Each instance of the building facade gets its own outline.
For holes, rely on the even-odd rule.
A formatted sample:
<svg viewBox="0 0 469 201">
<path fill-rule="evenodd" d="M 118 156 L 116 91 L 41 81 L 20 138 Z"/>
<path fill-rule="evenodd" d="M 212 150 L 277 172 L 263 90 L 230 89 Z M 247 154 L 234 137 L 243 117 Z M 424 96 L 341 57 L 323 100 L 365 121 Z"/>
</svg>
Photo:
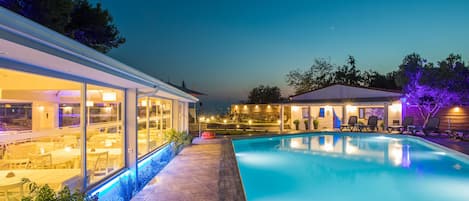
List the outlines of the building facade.
<svg viewBox="0 0 469 201">
<path fill-rule="evenodd" d="M 172 157 L 172 153 L 162 159 L 163 152 L 171 152 L 170 146 L 163 136 L 168 129 L 187 133 L 189 123 L 188 105 L 199 100 L 194 97 L 170 85 L 143 73 L 31 21 L 0 7 L 0 174 L 1 178 L 0 185 L 15 184 L 21 185 L 21 178 L 26 178 L 40 185 L 48 185 L 56 191 L 66 186 L 90 193 L 99 192 L 103 200 L 113 200 L 116 196 L 125 200 L 130 199 L 128 195 L 120 195 L 126 189 L 120 189 L 116 194 L 116 185 L 124 179 L 130 191 L 130 197 L 155 174 L 154 169 L 160 168 Z M 154 165 L 154 160 L 160 163 L 158 167 L 145 167 Z M 13 175 L 7 179 L 3 179 L 6 174 Z"/>
</svg>

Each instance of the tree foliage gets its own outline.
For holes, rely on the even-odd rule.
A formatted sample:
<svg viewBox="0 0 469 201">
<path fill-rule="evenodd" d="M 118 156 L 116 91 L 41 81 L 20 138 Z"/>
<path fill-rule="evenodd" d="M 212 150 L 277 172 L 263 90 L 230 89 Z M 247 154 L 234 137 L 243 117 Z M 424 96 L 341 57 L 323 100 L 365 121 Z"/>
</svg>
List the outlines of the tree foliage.
<svg viewBox="0 0 469 201">
<path fill-rule="evenodd" d="M 434 64 L 428 62 L 419 55 L 414 53 L 405 57 L 402 63 L 399 67 L 399 84 L 403 86 L 404 91 L 408 103 L 417 106 L 421 116 L 424 120 L 425 126 L 430 117 L 434 117 L 442 107 L 467 103 L 469 91 L 469 69 L 462 60 L 460 55 L 451 54 L 445 59 Z"/>
<path fill-rule="evenodd" d="M 125 38 L 121 36 L 119 31 L 113 23 L 113 19 L 109 12 L 101 7 L 99 3 L 94 6 L 89 3 L 88 0 L 0 0 L 0 5 L 53 30 L 69 37 L 101 52 L 105 53 L 114 48 L 118 47 L 125 42 Z"/>
<path fill-rule="evenodd" d="M 318 59 L 315 59 L 313 65 L 307 70 L 303 71 L 299 69 L 295 70 L 289 72 L 286 77 L 288 85 L 293 87 L 297 93 L 302 93 L 323 87 L 332 84 L 334 80 L 334 71 L 333 73 L 334 66 L 328 61 L 319 57 Z"/>
<path fill-rule="evenodd" d="M 375 71 L 368 70 L 363 72 L 356 67 L 357 61 L 353 56 L 349 56 L 345 65 L 341 66 L 337 66 L 324 59 L 315 59 L 313 65 L 308 69 L 304 71 L 298 69 L 289 72 L 286 77 L 287 83 L 290 86 L 294 88 L 297 94 L 306 92 L 325 87 L 334 84 L 341 84 L 353 86 L 360 86 L 380 88 L 391 89 L 397 89 L 400 87 L 396 85 L 395 80 L 398 72 L 392 72 L 383 75 Z"/>
<path fill-rule="evenodd" d="M 260 86 L 253 88 L 249 93 L 248 99 L 248 103 L 254 104 L 259 103 L 259 104 L 268 103 L 273 103 L 280 102 L 281 100 L 281 93 L 279 88 L 275 86 L 269 87 L 271 86 L 266 86 L 260 85 Z"/>
</svg>

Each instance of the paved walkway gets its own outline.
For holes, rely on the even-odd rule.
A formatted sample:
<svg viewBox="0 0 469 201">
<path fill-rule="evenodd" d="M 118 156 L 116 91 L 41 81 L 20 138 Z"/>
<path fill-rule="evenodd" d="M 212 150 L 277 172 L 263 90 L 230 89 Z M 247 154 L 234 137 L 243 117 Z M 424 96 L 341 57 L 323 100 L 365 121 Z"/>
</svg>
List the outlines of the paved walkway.
<svg viewBox="0 0 469 201">
<path fill-rule="evenodd" d="M 212 139 L 214 140 L 199 141 L 195 140 L 194 145 L 187 147 L 177 156 L 151 181 L 131 201 L 193 201 L 244 200 L 244 195 L 238 173 L 236 163 L 226 165 L 225 160 L 229 157 L 234 157 L 229 140 L 221 139 Z"/>
</svg>

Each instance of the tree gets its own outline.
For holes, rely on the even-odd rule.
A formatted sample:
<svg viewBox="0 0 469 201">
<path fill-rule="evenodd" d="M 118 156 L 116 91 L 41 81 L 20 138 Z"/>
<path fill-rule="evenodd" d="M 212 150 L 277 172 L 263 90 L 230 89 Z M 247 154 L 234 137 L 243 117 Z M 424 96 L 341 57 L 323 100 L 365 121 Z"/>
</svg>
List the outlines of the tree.
<svg viewBox="0 0 469 201">
<path fill-rule="evenodd" d="M 405 57 L 402 64 L 399 66 L 400 82 L 403 86 L 404 92 L 408 103 L 411 104 L 416 105 L 422 118 L 424 119 L 424 125 L 426 125 L 429 119 L 435 116 L 442 107 L 456 105 L 467 102 L 469 87 L 469 70 L 462 61 L 460 56 L 452 54 L 446 59 L 437 63 L 437 66 L 429 63 L 419 55 L 414 53 Z"/>
<path fill-rule="evenodd" d="M 260 86 L 253 88 L 249 93 L 248 99 L 248 103 L 254 104 L 258 103 L 259 104 L 280 102 L 281 100 L 281 93 L 279 88 L 275 86 L 269 87 L 271 86 L 266 86 L 260 85 Z"/>
<path fill-rule="evenodd" d="M 339 84 L 343 84 L 353 86 L 359 86 L 363 80 L 362 74 L 361 74 L 360 70 L 356 68 L 356 61 L 354 57 L 353 56 L 349 56 L 347 63 L 349 65 L 345 65 L 341 67 L 338 67 L 334 74 L 334 83 Z"/>
<path fill-rule="evenodd" d="M 287 74 L 286 78 L 288 86 L 292 86 L 297 94 L 306 92 L 327 86 L 333 83 L 334 78 L 333 74 L 334 65 L 324 59 L 315 59 L 313 64 L 308 70 L 304 71 L 299 70 L 299 69 L 291 71 Z"/>
<path fill-rule="evenodd" d="M 47 27 L 57 32 L 67 36 L 81 43 L 104 53 L 125 43 L 125 39 L 120 34 L 118 30 L 113 23 L 112 17 L 107 10 L 102 9 L 99 3 L 94 7 L 86 0 L 0 0 L 0 5 L 8 9 Z"/>
<path fill-rule="evenodd" d="M 396 81 L 395 80 L 397 76 L 397 71 L 393 71 L 386 74 L 381 74 L 377 72 L 372 70 L 367 70 L 369 71 L 365 71 L 362 75 L 363 82 L 363 86 L 376 88 L 387 89 L 400 89 L 400 87 L 396 85 Z"/>
</svg>

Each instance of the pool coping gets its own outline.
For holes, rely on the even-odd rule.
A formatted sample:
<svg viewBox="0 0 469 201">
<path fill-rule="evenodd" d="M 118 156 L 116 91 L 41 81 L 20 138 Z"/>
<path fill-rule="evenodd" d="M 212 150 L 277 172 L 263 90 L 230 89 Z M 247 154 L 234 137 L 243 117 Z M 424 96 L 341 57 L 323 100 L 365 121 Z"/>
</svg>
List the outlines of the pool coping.
<svg viewBox="0 0 469 201">
<path fill-rule="evenodd" d="M 246 195 L 243 184 L 238 165 L 238 162 L 235 155 L 233 143 L 231 138 L 229 139 L 225 139 L 222 141 L 219 175 L 219 179 L 218 184 L 219 188 L 218 190 L 219 200 L 234 201 L 246 201 Z"/>
</svg>

